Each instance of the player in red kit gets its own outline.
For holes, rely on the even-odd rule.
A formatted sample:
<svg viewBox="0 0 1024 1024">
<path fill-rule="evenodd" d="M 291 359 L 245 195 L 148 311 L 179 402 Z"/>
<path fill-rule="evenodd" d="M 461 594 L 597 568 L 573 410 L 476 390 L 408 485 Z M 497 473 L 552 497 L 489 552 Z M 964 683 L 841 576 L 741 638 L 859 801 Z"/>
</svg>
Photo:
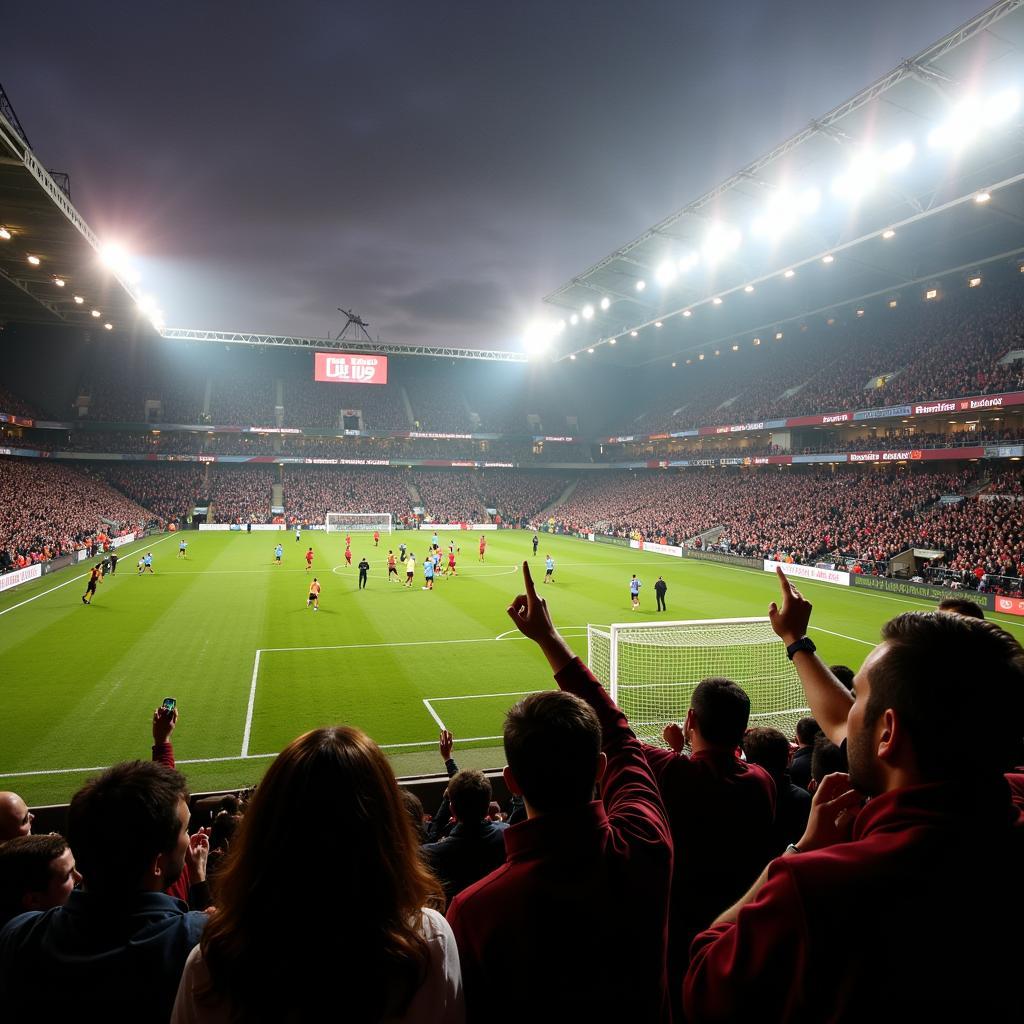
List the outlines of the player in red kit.
<svg viewBox="0 0 1024 1024">
<path fill-rule="evenodd" d="M 486 540 L 485 536 L 481 535 L 479 546 L 479 561 L 484 562 L 485 558 L 486 544 Z"/>
<path fill-rule="evenodd" d="M 375 530 L 373 534 L 374 546 L 377 547 L 379 543 L 379 538 L 380 536 L 379 531 Z"/>
<path fill-rule="evenodd" d="M 351 566 L 352 559 L 352 555 L 350 547 L 347 543 L 344 554 L 347 566 Z"/>
<path fill-rule="evenodd" d="M 450 551 L 448 554 L 448 562 L 447 573 L 452 576 L 457 575 L 456 568 L 456 559 L 454 551 Z"/>
<path fill-rule="evenodd" d="M 305 558 L 307 566 L 307 571 L 311 571 L 311 569 L 314 557 L 314 552 L 311 546 L 305 554 Z"/>
</svg>

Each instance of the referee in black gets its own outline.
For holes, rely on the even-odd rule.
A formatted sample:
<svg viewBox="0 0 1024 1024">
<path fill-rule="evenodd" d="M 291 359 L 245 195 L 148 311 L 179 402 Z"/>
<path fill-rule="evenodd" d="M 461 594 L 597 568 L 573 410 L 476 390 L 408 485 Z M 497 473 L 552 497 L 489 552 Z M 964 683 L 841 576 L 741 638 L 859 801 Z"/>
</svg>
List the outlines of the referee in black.
<svg viewBox="0 0 1024 1024">
<path fill-rule="evenodd" d="M 358 583 L 358 589 L 365 589 L 367 582 L 367 575 L 369 567 L 369 564 L 364 555 L 358 565 L 359 574 Z"/>
<path fill-rule="evenodd" d="M 116 567 L 118 559 L 116 552 L 112 550 L 109 555 L 110 569 L 110 576 L 116 575 Z"/>
<path fill-rule="evenodd" d="M 665 596 L 667 589 L 667 584 L 660 575 L 654 585 L 657 602 L 657 611 L 667 611 L 665 603 Z"/>
</svg>

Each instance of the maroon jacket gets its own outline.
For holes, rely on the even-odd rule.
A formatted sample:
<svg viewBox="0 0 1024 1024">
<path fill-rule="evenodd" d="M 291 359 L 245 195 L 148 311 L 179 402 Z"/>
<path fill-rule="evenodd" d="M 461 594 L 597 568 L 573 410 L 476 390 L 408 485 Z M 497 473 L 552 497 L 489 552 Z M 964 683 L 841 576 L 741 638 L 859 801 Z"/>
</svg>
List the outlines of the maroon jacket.
<svg viewBox="0 0 1024 1024">
<path fill-rule="evenodd" d="M 714 926 L 695 938 L 684 989 L 684 1005 L 689 1022 L 760 1020 L 777 1022 L 1006 1021 L 1024 1019 L 1024 990 L 1019 977 L 1019 945 L 1006 935 L 1016 928 L 1024 908 L 1020 869 L 1024 861 L 1024 820 L 1013 806 L 1004 779 L 984 784 L 931 784 L 892 791 L 871 800 L 857 817 L 852 841 L 818 851 L 792 854 L 773 861 L 759 895 L 740 911 L 736 923 Z"/>
<path fill-rule="evenodd" d="M 458 944 L 469 1018 L 491 1022 L 541 1020 L 609 1020 L 668 1021 L 670 1016 L 666 971 L 667 915 L 672 859 L 670 832 L 662 802 L 639 743 L 623 715 L 580 660 L 576 659 L 555 677 L 560 687 L 584 699 L 599 715 L 608 767 L 601 785 L 602 801 L 591 802 L 570 813 L 540 815 L 506 830 L 507 863 L 458 895 L 447 914 Z"/>
<path fill-rule="evenodd" d="M 643 747 L 656 778 L 671 822 L 674 850 L 674 871 L 671 902 L 669 968 L 674 998 L 678 1000 L 691 940 L 746 892 L 774 854 L 775 784 L 766 771 L 739 759 L 733 754 L 704 751 L 688 757 L 663 748 Z"/>
</svg>

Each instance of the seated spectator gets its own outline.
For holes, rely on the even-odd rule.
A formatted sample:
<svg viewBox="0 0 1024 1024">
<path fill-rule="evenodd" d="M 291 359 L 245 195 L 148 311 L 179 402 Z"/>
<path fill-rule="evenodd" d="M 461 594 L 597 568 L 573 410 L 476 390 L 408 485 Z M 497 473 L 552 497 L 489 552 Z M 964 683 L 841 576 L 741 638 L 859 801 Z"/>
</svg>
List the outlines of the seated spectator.
<svg viewBox="0 0 1024 1024">
<path fill-rule="evenodd" d="M 298 737 L 276 758 L 254 794 L 217 878 L 217 912 L 185 966 L 172 1018 L 173 1023 L 244 1020 L 319 1020 L 331 1015 L 331 1006 L 344 1019 L 459 1022 L 464 1018 L 458 954 L 448 923 L 427 904 L 440 900 L 440 885 L 419 859 L 417 841 L 389 761 L 369 738 L 352 727 L 321 728 Z M 296 837 L 295 822 L 316 822 L 309 836 Z"/>
<path fill-rule="evenodd" d="M 767 772 L 738 758 L 737 753 L 749 721 L 750 699 L 742 688 L 726 678 L 704 679 L 694 690 L 683 728 L 673 724 L 666 727 L 663 736 L 670 749 L 644 746 L 644 752 L 664 800 L 672 830 L 674 855 L 668 965 L 676 1011 L 691 938 L 709 925 L 717 912 L 744 892 L 769 858 L 774 843 L 775 786 Z M 683 754 L 684 746 L 690 746 L 690 755 Z"/>
<path fill-rule="evenodd" d="M 790 780 L 795 784 L 806 790 L 811 777 L 811 761 L 815 738 L 821 731 L 816 721 L 809 717 L 804 717 L 798 720 L 796 727 L 796 736 L 797 750 L 793 753 L 790 765 Z"/>
<path fill-rule="evenodd" d="M 793 784 L 789 773 L 790 743 L 782 732 L 773 728 L 759 727 L 749 729 L 743 739 L 743 749 L 748 763 L 760 766 L 771 776 L 776 788 L 776 809 L 774 829 L 775 837 L 773 855 L 781 854 L 789 844 L 796 842 L 804 833 L 810 811 L 811 797 L 807 791 Z"/>
<path fill-rule="evenodd" d="M 136 761 L 116 765 L 85 784 L 73 797 L 68 813 L 68 838 L 85 886 L 71 893 L 65 906 L 15 917 L 0 934 L 0 1003 L 13 1018 L 74 1019 L 87 1018 L 112 1022 L 166 1022 L 185 960 L 201 934 L 207 918 L 161 891 L 181 876 L 189 843 L 185 778 L 163 764 Z"/>
<path fill-rule="evenodd" d="M 665 964 L 672 843 L 664 808 L 641 748 L 621 711 L 553 627 L 545 602 L 537 597 L 527 564 L 523 565 L 525 593 L 516 597 L 508 613 L 523 634 L 537 643 L 555 675 L 560 690 L 535 693 L 512 707 L 504 721 L 505 783 L 525 800 L 527 819 L 506 830 L 507 864 L 456 896 L 447 912 L 460 949 L 469 1016 L 476 1020 L 519 1022 L 538 1017 L 554 1021 L 668 1021 L 670 1014 Z M 594 784 L 600 783 L 601 800 L 594 800 Z M 594 976 L 606 964 L 598 984 Z"/>
<path fill-rule="evenodd" d="M 0 844 L 0 929 L 14 917 L 29 911 L 41 911 L 63 905 L 81 878 L 76 869 L 74 857 L 65 839 L 57 834 L 20 836 Z"/>
<path fill-rule="evenodd" d="M 0 796 L 0 842 L 22 836 L 30 835 L 34 817 L 21 797 L 11 791 L 1 791 Z"/>
<path fill-rule="evenodd" d="M 442 840 L 423 846 L 425 856 L 444 886 L 446 900 L 450 902 L 454 896 L 504 863 L 505 859 L 504 833 L 508 825 L 488 820 L 492 794 L 491 784 L 482 772 L 462 769 L 450 780 L 446 794 L 455 825 Z"/>
<path fill-rule="evenodd" d="M 1019 875 L 1024 850 L 1024 819 L 1014 807 L 1004 773 L 1024 735 L 1024 652 L 1017 640 L 991 622 L 940 612 L 907 612 L 890 621 L 856 677 L 854 698 L 838 683 L 805 640 L 812 606 L 780 575 L 784 605 L 769 610 L 774 630 L 791 650 L 812 711 L 828 736 L 847 747 L 850 772 L 829 775 L 816 791 L 806 833 L 795 848 L 770 863 L 751 889 L 695 940 L 683 998 L 688 1020 L 856 1021 L 873 1020 L 1024 1020 L 1024 991 L 1019 982 L 1017 948 L 1006 936 L 1005 922 L 1019 920 L 1024 907 Z M 986 741 L 965 751 L 956 741 L 964 727 L 962 690 L 966 680 L 975 680 L 999 715 L 987 724 Z"/>
</svg>

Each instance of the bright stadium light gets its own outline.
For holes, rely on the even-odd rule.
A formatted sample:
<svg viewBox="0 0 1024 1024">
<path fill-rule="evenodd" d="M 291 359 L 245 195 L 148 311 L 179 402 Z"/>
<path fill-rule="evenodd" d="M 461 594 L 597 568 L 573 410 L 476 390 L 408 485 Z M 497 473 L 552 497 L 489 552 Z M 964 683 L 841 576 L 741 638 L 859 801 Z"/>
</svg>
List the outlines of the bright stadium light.
<svg viewBox="0 0 1024 1024">
<path fill-rule="evenodd" d="M 98 318 L 102 315 L 101 314 L 99 310 L 95 309 L 91 310 L 91 316 L 94 318 Z"/>
<path fill-rule="evenodd" d="M 570 354 L 570 360 L 575 361 L 576 359 L 576 354 L 572 353 L 574 354 Z"/>
<path fill-rule="evenodd" d="M 977 204 L 983 204 L 988 202 L 991 198 L 991 194 L 985 190 L 975 195 L 974 200 Z"/>
<path fill-rule="evenodd" d="M 569 317 L 569 322 L 572 326 L 576 326 L 579 322 L 579 318 L 578 314 L 574 313 Z"/>
<path fill-rule="evenodd" d="M 39 257 L 34 255 L 30 255 L 26 258 L 29 264 L 35 266 L 39 266 L 41 261 Z"/>
<path fill-rule="evenodd" d="M 630 331 L 630 336 L 634 338 L 638 337 L 638 331 L 634 329 Z"/>
<path fill-rule="evenodd" d="M 709 229 L 704 238 L 702 252 L 705 260 L 708 264 L 713 264 L 723 259 L 738 249 L 742 240 L 741 231 L 723 224 L 714 224 Z"/>
<path fill-rule="evenodd" d="M 539 356 L 547 352 L 552 341 L 558 332 L 558 326 L 555 321 L 548 319 L 539 319 L 530 322 L 526 327 L 523 333 L 523 347 L 527 354 L 533 356 Z"/>
<path fill-rule="evenodd" d="M 1015 115 L 1020 106 L 1020 94 L 1018 90 L 1010 88 L 991 95 L 985 102 L 983 114 L 986 124 L 993 127 L 1004 123 Z"/>
<path fill-rule="evenodd" d="M 795 276 L 795 269 L 789 268 L 785 271 L 783 276 L 787 279 L 789 279 Z"/>
<path fill-rule="evenodd" d="M 663 325 L 662 321 L 655 321 L 654 326 L 657 328 L 661 328 Z"/>
<path fill-rule="evenodd" d="M 104 328 L 107 330 L 111 330 L 114 328 L 113 327 L 112 323 L 108 322 L 104 324 Z"/>
<path fill-rule="evenodd" d="M 593 306 L 589 304 L 586 304 L 581 311 L 583 319 L 589 320 L 593 318 L 595 314 L 595 311 Z"/>
<path fill-rule="evenodd" d="M 0 239 L 7 241 L 11 239 L 12 235 L 10 231 L 5 227 L 0 227 Z"/>
<path fill-rule="evenodd" d="M 54 277 L 53 282 L 55 286 L 61 288 L 65 287 L 66 282 L 62 278 L 58 277 Z"/>
<path fill-rule="evenodd" d="M 694 252 L 690 252 L 686 256 L 679 259 L 677 263 L 679 273 L 684 274 L 695 268 L 699 262 L 699 258 L 698 254 Z"/>
<path fill-rule="evenodd" d="M 73 298 L 75 303 L 79 305 L 84 304 L 84 297 L 76 294 Z"/>
<path fill-rule="evenodd" d="M 888 228 L 882 232 L 882 239 L 888 240 L 894 237 L 896 233 L 894 229 Z"/>
<path fill-rule="evenodd" d="M 655 276 L 658 283 L 664 286 L 671 284 L 676 279 L 678 271 L 675 260 L 671 259 L 665 259 L 657 267 Z"/>
<path fill-rule="evenodd" d="M 826 254 L 822 259 L 822 264 L 830 264 L 834 262 L 834 256 L 831 254 Z"/>
<path fill-rule="evenodd" d="M 811 187 L 798 192 L 783 189 L 773 194 L 768 203 L 764 213 L 752 223 L 752 233 L 757 236 L 774 240 L 791 230 L 802 218 L 812 215 L 820 206 L 821 196 L 818 189 Z"/>
<path fill-rule="evenodd" d="M 600 307 L 602 311 L 606 311 L 610 308 L 611 301 L 609 297 L 605 295 L 600 301 Z"/>
<path fill-rule="evenodd" d="M 682 312 L 683 317 L 688 318 L 692 316 L 692 311 L 688 309 L 687 309 Z"/>
<path fill-rule="evenodd" d="M 617 339 L 613 337 L 607 340 L 610 345 L 615 345 L 617 341 Z"/>
<path fill-rule="evenodd" d="M 635 288 L 638 292 L 643 292 L 646 287 L 646 282 L 642 279 L 636 281 Z"/>
<path fill-rule="evenodd" d="M 753 293 L 755 289 L 752 284 L 747 284 L 744 288 L 744 292 L 748 294 Z"/>
<path fill-rule="evenodd" d="M 908 140 L 900 143 L 882 153 L 879 159 L 880 168 L 886 173 L 895 173 L 907 167 L 913 160 L 915 153 L 915 146 Z"/>
<path fill-rule="evenodd" d="M 587 350 L 588 354 L 594 354 L 595 349 L 593 347 L 589 347 Z"/>
<path fill-rule="evenodd" d="M 716 296 L 712 299 L 712 303 L 717 306 L 717 305 L 721 305 L 723 301 L 721 297 Z"/>
</svg>

